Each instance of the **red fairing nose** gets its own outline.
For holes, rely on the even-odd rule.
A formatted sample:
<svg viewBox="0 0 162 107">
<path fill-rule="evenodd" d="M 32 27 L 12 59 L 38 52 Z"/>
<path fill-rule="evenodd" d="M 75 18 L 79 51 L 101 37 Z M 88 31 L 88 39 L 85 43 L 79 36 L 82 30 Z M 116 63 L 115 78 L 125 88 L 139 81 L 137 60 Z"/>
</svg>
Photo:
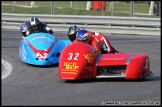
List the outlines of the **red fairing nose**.
<svg viewBox="0 0 162 107">
<path fill-rule="evenodd" d="M 95 49 L 91 46 L 87 44 L 81 42 L 77 42 L 69 45 L 63 50 L 60 56 L 59 69 L 59 77 L 62 79 L 67 80 L 71 80 L 84 79 L 91 78 L 93 74 L 95 62 L 94 60 L 96 60 Z"/>
</svg>

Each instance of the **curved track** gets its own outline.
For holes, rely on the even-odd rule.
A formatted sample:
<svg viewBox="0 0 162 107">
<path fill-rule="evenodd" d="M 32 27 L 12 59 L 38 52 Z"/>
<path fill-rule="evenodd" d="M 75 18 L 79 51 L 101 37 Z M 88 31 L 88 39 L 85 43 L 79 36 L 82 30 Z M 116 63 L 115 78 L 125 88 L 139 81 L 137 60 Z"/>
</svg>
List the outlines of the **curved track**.
<svg viewBox="0 0 162 107">
<path fill-rule="evenodd" d="M 105 105 L 112 104 L 110 105 L 119 104 L 149 104 L 153 104 L 160 105 L 160 98 L 161 100 L 160 91 L 160 82 L 161 78 L 160 74 L 161 74 L 160 64 L 161 60 L 160 55 L 160 37 L 151 37 L 129 36 L 108 36 L 111 43 L 116 49 L 122 52 L 127 53 L 144 53 L 148 55 L 150 59 L 150 64 L 151 70 L 154 74 L 153 76 L 143 81 L 131 81 L 120 79 L 119 80 L 113 79 L 100 79 L 71 82 L 67 82 L 63 81 L 58 78 L 58 64 L 50 67 L 37 67 L 29 65 L 24 63 L 19 60 L 18 51 L 19 44 L 21 39 L 21 35 L 19 31 L 9 31 L 2 29 L 1 42 L 1 47 L 2 59 L 6 61 L 12 65 L 12 73 L 1 81 L 2 87 L 1 96 L 2 100 L 2 105 L 63 105 Z M 58 32 L 54 34 L 61 39 L 69 39 L 65 36 L 65 33 L 60 33 Z M 3 64 L 1 70 L 3 71 L 5 67 Z"/>
</svg>

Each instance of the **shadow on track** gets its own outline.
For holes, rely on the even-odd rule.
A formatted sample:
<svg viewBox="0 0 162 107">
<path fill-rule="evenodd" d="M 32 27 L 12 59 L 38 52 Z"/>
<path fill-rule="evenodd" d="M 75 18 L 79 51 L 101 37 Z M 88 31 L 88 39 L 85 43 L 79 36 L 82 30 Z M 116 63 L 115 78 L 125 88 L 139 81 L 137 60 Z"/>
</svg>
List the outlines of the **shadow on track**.
<svg viewBox="0 0 162 107">
<path fill-rule="evenodd" d="M 29 66 L 41 68 L 47 68 L 58 67 L 59 64 L 48 65 L 42 66 L 38 65 L 26 64 Z"/>
<path fill-rule="evenodd" d="M 74 83 L 72 84 L 79 83 L 83 83 L 98 82 L 146 82 L 153 81 L 157 81 L 161 80 L 161 77 L 159 76 L 151 76 L 149 77 L 148 77 L 144 79 L 132 79 L 118 78 L 98 78 L 94 79 L 96 78 L 91 79 L 79 80 L 72 81 L 74 80 L 64 80 L 65 83 Z"/>
<path fill-rule="evenodd" d="M 59 63 L 54 64 L 50 65 L 43 65 L 45 66 L 39 65 L 34 65 L 26 63 L 23 62 L 19 60 L 19 62 L 23 64 L 24 65 L 37 68 L 47 68 L 58 67 L 59 65 Z"/>
</svg>

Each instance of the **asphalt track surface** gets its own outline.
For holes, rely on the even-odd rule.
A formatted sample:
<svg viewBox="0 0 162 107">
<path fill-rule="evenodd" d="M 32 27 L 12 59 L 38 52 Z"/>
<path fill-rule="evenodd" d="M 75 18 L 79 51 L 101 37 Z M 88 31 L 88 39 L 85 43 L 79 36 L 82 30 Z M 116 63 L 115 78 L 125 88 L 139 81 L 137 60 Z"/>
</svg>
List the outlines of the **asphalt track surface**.
<svg viewBox="0 0 162 107">
<path fill-rule="evenodd" d="M 19 44 L 21 40 L 21 35 L 19 31 L 9 31 L 2 29 L 1 42 L 1 55 L 2 59 L 6 61 L 12 65 L 12 71 L 10 75 L 3 79 L 1 79 L 1 96 L 2 106 L 11 105 L 19 105 L 17 106 L 23 105 L 28 106 L 35 105 L 46 106 L 51 105 L 55 106 L 60 105 L 66 106 L 69 105 L 73 106 L 82 105 L 80 106 L 89 105 L 87 106 L 98 105 L 100 106 L 105 105 L 120 105 L 118 104 L 127 105 L 161 105 L 161 84 L 160 86 L 161 78 L 161 60 L 160 51 L 161 53 L 160 37 L 151 37 L 131 36 L 127 36 L 107 35 L 112 45 L 119 51 L 126 53 L 144 53 L 148 55 L 150 59 L 150 66 L 151 70 L 154 74 L 154 75 L 144 80 L 136 80 L 114 79 L 93 79 L 81 81 L 70 82 L 66 82 L 58 78 L 58 66 L 57 64 L 53 66 L 47 67 L 37 67 L 29 65 L 24 63 L 19 60 L 18 51 Z M 65 35 L 65 33 L 56 32 L 54 35 L 60 39 L 69 39 Z M 2 64 L 1 72 L 6 68 Z"/>
</svg>

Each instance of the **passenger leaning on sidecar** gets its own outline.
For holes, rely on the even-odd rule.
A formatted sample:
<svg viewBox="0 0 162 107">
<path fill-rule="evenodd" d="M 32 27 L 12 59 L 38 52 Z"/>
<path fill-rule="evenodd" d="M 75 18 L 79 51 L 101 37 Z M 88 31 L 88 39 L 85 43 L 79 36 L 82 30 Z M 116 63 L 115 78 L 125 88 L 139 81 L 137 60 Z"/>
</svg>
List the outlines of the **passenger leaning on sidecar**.
<svg viewBox="0 0 162 107">
<path fill-rule="evenodd" d="M 81 30 L 76 26 L 71 26 L 70 28 L 69 26 L 68 32 L 67 34 L 70 40 L 70 41 L 74 42 L 72 41 L 79 41 L 87 43 L 91 45 L 96 48 L 97 51 L 101 51 L 102 54 L 111 53 L 116 53 L 117 51 L 111 46 L 109 41 L 107 37 L 104 35 L 100 33 L 93 32 L 82 29 L 84 30 Z"/>
<path fill-rule="evenodd" d="M 25 22 L 21 25 L 20 30 L 23 36 L 25 37 L 29 35 L 30 34 L 34 33 L 43 32 L 53 34 L 53 31 L 52 30 L 47 24 L 40 22 L 38 18 L 34 17 L 32 17 L 29 22 Z"/>
</svg>

